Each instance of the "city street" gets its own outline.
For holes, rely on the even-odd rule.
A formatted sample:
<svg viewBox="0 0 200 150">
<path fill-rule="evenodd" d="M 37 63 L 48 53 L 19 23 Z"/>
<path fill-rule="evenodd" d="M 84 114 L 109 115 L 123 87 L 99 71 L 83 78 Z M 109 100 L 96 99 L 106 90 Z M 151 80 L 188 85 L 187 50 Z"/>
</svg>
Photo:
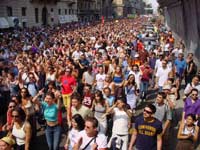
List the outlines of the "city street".
<svg viewBox="0 0 200 150">
<path fill-rule="evenodd" d="M 0 0 L 0 150 L 137 150 L 200 150 L 200 37 L 200 0 L 87 0 Z"/>
<path fill-rule="evenodd" d="M 39 131 L 37 135 L 37 141 L 38 142 L 34 143 L 34 149 L 39 150 L 48 150 L 44 133 L 44 131 Z M 175 147 L 177 143 L 177 138 L 178 127 L 177 125 L 173 125 L 173 127 L 170 131 L 170 150 L 175 150 Z M 139 106 L 135 114 L 137 118 L 137 116 L 142 114 L 143 110 L 145 105 L 149 103 L 153 103 L 155 100 L 155 91 L 149 91 L 149 96 L 148 101 Z M 181 100 L 177 100 L 177 104 L 176 106 L 175 113 L 177 118 L 175 119 L 180 120 L 181 118 L 181 117 L 183 106 L 183 101 Z M 62 139 L 60 145 L 60 150 L 63 150 L 63 147 L 66 141 L 66 134 L 63 133 L 61 139 Z M 181 90 L 181 95 L 183 95 L 183 90 Z M 200 150 L 200 145 L 199 147 L 195 150 Z"/>
</svg>

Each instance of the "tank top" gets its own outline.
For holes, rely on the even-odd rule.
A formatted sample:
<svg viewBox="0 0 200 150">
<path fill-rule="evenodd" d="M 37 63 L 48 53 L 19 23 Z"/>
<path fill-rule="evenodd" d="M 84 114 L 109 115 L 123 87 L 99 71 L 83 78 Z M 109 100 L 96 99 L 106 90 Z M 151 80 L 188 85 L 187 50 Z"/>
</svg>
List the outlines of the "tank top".
<svg viewBox="0 0 200 150">
<path fill-rule="evenodd" d="M 51 81 L 55 81 L 56 78 L 55 73 L 51 74 L 47 73 L 46 78 L 47 83 L 48 82 Z"/>
<path fill-rule="evenodd" d="M 106 108 L 103 106 L 99 105 L 95 105 L 95 106 L 94 110 L 95 108 L 94 113 L 95 118 L 99 119 L 97 120 L 101 119 L 103 122 L 104 118 L 103 120 L 102 115 L 106 112 Z"/>
<path fill-rule="evenodd" d="M 195 126 L 192 126 L 194 127 L 190 130 L 188 130 L 187 125 L 184 125 L 184 127 L 182 133 L 182 134 L 186 135 L 190 134 L 194 135 L 195 130 Z"/>
<path fill-rule="evenodd" d="M 123 81 L 122 77 L 116 76 L 114 76 L 113 79 L 114 83 L 119 84 Z"/>
<path fill-rule="evenodd" d="M 20 129 L 17 129 L 15 124 L 14 124 L 12 132 L 12 134 L 16 139 L 17 146 L 18 145 L 21 146 L 19 145 L 24 145 L 25 143 L 25 135 L 26 137 L 24 129 L 25 126 L 25 122 Z"/>
</svg>

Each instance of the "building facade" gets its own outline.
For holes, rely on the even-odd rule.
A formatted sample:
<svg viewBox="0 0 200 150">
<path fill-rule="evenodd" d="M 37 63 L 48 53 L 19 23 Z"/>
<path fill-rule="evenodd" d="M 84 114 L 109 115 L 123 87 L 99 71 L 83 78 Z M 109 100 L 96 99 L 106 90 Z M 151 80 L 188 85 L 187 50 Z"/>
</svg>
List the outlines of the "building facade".
<svg viewBox="0 0 200 150">
<path fill-rule="evenodd" d="M 28 27 L 46 25 L 52 25 L 56 24 L 69 22 L 73 21 L 77 21 L 77 0 L 1 0 L 0 7 L 0 16 L 12 21 L 12 18 L 16 18 L 19 20 L 15 22 L 17 23 L 18 22 L 20 26 L 24 27 Z"/>
<path fill-rule="evenodd" d="M 101 1 L 99 0 L 78 0 L 77 4 L 77 8 L 78 12 L 77 11 L 78 20 L 82 22 L 85 22 L 97 20 L 100 18 L 101 14 Z"/>
<path fill-rule="evenodd" d="M 115 17 L 113 18 L 127 17 L 128 15 L 137 14 L 143 14 L 144 12 L 144 8 L 145 4 L 143 0 L 113 0 L 112 5 L 113 9 L 113 13 L 111 14 Z"/>
</svg>

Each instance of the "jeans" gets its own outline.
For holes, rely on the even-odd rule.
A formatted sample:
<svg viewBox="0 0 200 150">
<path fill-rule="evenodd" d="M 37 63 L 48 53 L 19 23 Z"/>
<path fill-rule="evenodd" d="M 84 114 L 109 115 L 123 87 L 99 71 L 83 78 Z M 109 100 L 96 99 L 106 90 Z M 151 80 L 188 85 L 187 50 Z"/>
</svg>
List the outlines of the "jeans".
<svg viewBox="0 0 200 150">
<path fill-rule="evenodd" d="M 60 139 L 61 131 L 61 127 L 58 125 L 52 127 L 47 125 L 45 132 L 47 142 L 49 149 L 50 150 L 58 150 L 59 148 Z"/>
<path fill-rule="evenodd" d="M 146 99 L 147 91 L 148 91 L 149 81 L 141 81 L 140 87 L 141 93 L 141 97 L 142 99 Z"/>
</svg>

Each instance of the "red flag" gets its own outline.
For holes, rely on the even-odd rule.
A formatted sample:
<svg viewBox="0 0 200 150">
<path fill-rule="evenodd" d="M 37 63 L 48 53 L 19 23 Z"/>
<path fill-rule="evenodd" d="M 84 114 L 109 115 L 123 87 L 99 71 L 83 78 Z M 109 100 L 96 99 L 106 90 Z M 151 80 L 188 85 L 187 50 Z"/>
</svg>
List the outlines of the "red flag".
<svg viewBox="0 0 200 150">
<path fill-rule="evenodd" d="M 102 16 L 101 19 L 101 24 L 104 25 L 104 20 L 105 22 L 104 17 L 105 16 Z"/>
</svg>

